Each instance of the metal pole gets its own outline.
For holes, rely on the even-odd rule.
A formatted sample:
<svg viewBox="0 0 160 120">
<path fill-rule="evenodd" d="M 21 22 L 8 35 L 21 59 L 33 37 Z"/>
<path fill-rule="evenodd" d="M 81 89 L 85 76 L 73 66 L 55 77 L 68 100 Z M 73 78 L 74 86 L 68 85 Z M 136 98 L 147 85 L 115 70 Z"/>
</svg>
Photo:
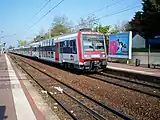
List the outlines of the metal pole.
<svg viewBox="0 0 160 120">
<path fill-rule="evenodd" d="M 150 45 L 149 43 L 149 47 L 148 56 L 148 68 L 150 68 Z"/>
<path fill-rule="evenodd" d="M 51 38 L 51 29 L 49 29 L 49 38 Z"/>
<path fill-rule="evenodd" d="M 99 23 L 96 25 L 98 25 L 97 30 L 99 33 Z"/>
</svg>

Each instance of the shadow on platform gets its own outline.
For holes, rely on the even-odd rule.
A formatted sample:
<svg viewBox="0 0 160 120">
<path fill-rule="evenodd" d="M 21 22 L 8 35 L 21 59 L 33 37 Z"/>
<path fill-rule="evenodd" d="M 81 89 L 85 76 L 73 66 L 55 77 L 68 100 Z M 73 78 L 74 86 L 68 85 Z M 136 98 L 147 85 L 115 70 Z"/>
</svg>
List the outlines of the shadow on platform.
<svg viewBox="0 0 160 120">
<path fill-rule="evenodd" d="M 6 108 L 5 106 L 0 106 L 0 120 L 4 120 L 8 118 L 9 117 L 5 116 L 5 112 Z"/>
</svg>

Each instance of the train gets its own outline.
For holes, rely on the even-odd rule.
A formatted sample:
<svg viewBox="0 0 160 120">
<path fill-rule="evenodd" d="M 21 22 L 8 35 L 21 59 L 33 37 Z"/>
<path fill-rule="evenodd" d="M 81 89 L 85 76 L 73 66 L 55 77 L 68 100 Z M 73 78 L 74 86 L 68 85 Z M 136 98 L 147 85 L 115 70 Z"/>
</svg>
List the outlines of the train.
<svg viewBox="0 0 160 120">
<path fill-rule="evenodd" d="M 33 43 L 27 46 L 19 47 L 12 49 L 9 50 L 10 53 L 13 53 L 25 56 L 32 57 L 46 61 L 54 62 L 55 63 L 59 64 L 65 68 L 75 69 L 79 70 L 88 71 L 102 71 L 106 69 L 107 63 L 107 57 L 106 48 L 105 37 L 103 33 L 90 31 L 84 29 L 80 29 L 78 32 L 62 35 L 50 38 L 51 39 L 45 39 L 41 41 Z"/>
</svg>

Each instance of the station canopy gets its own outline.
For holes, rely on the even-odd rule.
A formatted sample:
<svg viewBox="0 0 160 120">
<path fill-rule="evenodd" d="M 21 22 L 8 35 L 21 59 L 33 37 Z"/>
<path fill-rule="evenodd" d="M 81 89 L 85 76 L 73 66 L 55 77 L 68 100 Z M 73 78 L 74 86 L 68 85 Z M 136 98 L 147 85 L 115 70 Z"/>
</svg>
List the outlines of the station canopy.
<svg viewBox="0 0 160 120">
<path fill-rule="evenodd" d="M 160 36 L 156 36 L 155 38 L 151 39 L 148 40 L 148 44 L 160 44 Z"/>
</svg>

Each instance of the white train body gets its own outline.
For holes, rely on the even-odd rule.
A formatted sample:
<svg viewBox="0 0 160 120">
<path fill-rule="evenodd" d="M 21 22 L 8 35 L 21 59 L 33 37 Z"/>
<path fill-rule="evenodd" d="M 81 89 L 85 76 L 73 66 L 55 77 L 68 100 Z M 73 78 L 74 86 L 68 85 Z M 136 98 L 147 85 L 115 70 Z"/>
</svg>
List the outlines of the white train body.
<svg viewBox="0 0 160 120">
<path fill-rule="evenodd" d="M 96 70 L 105 69 L 107 64 L 106 51 L 106 47 L 104 35 L 100 33 L 96 32 L 83 32 L 81 31 L 79 32 L 67 35 L 59 36 L 48 39 L 38 42 L 30 44 L 30 46 L 26 47 L 16 48 L 9 51 L 14 53 L 32 57 L 36 57 L 36 58 L 61 64 L 65 67 L 68 67 L 76 69 L 85 70 L 90 70 L 88 71 Z"/>
</svg>

